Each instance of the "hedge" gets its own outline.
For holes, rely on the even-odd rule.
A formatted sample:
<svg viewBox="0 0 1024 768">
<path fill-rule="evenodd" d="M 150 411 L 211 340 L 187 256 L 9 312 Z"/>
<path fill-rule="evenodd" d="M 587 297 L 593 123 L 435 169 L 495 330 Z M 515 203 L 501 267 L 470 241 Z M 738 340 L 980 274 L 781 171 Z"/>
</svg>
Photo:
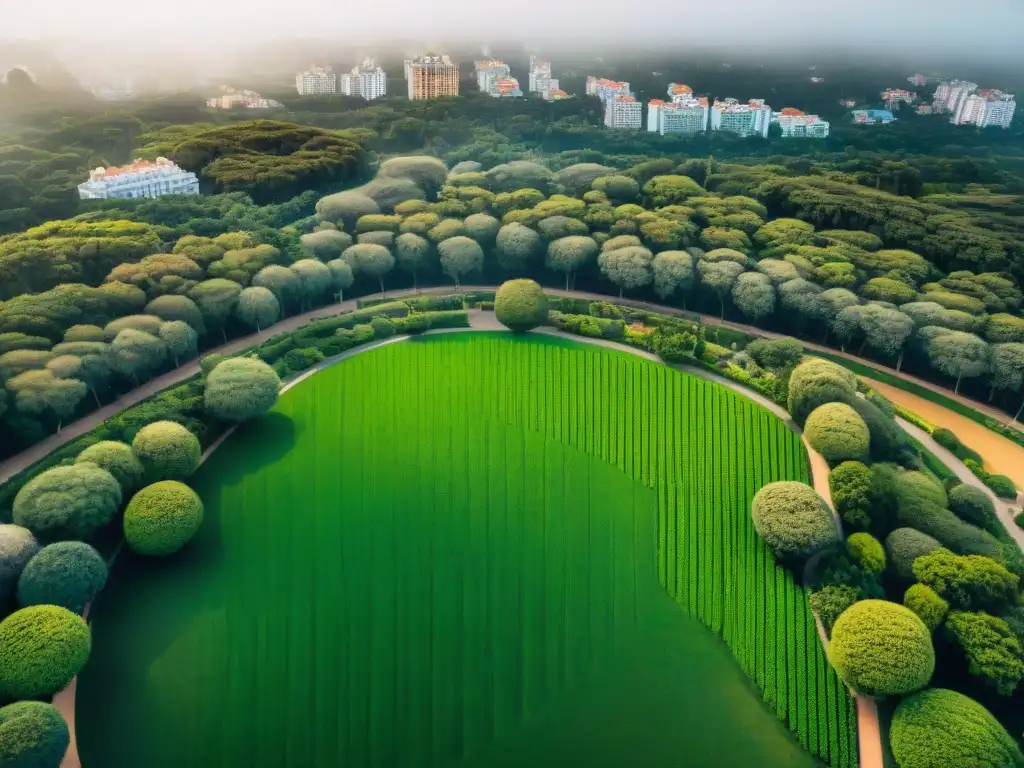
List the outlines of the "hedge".
<svg viewBox="0 0 1024 768">
<path fill-rule="evenodd" d="M 829 483 L 832 500 L 836 510 L 845 524 L 859 530 L 867 530 L 871 524 L 872 499 L 872 472 L 865 464 L 855 461 L 846 461 L 841 463 L 829 473 Z"/>
<path fill-rule="evenodd" d="M 119 441 L 105 440 L 91 445 L 81 452 L 75 460 L 77 462 L 90 462 L 105 470 L 115 477 L 125 494 L 130 494 L 139 487 L 143 479 L 144 469 L 128 444 Z"/>
<path fill-rule="evenodd" d="M 840 676 L 857 693 L 869 696 L 904 695 L 918 690 L 927 685 L 935 669 L 935 654 L 929 630 L 917 615 L 902 605 L 882 600 L 864 600 L 854 604 L 839 617 L 834 625 L 828 649 L 828 658 Z"/>
<path fill-rule="evenodd" d="M 77 541 L 65 541 L 48 545 L 31 559 L 21 574 L 17 591 L 18 601 L 22 606 L 37 605 L 57 605 L 80 614 L 85 605 L 93 600 L 105 585 L 107 578 L 107 566 L 101 555 L 90 545 Z"/>
<path fill-rule="evenodd" d="M 890 569 L 901 579 L 908 582 L 916 581 L 912 568 L 914 561 L 918 558 L 940 548 L 942 544 L 934 538 L 915 529 L 903 527 L 893 531 L 885 538 L 885 545 Z"/>
<path fill-rule="evenodd" d="M 897 707 L 893 715 L 890 732 L 890 747 L 900 768 L 928 768 L 966 766 L 975 766 L 987 768 L 1009 768 L 1024 765 L 1024 757 L 1013 738 L 985 708 L 971 699 L 955 691 L 944 689 L 929 689 L 906 698 Z"/>
<path fill-rule="evenodd" d="M 908 437 L 895 421 L 891 414 L 888 414 L 873 401 L 860 397 L 854 397 L 848 404 L 863 420 L 870 434 L 870 455 L 876 461 L 894 461 L 901 460 L 909 447 Z"/>
<path fill-rule="evenodd" d="M 542 288 L 536 281 L 522 279 L 508 281 L 502 284 L 495 295 L 495 315 L 499 322 L 514 331 L 527 331 L 545 323 L 548 316 L 548 304 Z"/>
<path fill-rule="evenodd" d="M 1001 527 L 995 511 L 995 507 L 992 501 L 986 493 L 980 489 L 966 483 L 962 483 L 949 491 L 948 496 L 950 510 L 962 520 L 966 522 L 993 533 L 997 532 Z"/>
<path fill-rule="evenodd" d="M 812 593 L 809 600 L 812 610 L 821 621 L 827 633 L 831 633 L 834 623 L 843 612 L 861 598 L 860 589 L 844 584 L 838 585 L 827 585 Z"/>
<path fill-rule="evenodd" d="M 65 539 L 85 539 L 112 520 L 121 504 L 123 494 L 120 484 L 110 473 L 91 463 L 81 463 L 70 466 L 58 467 L 43 472 L 25 484 L 16 496 L 13 507 L 14 523 L 29 528 L 40 541 L 51 541 Z"/>
<path fill-rule="evenodd" d="M 26 566 L 39 550 L 39 545 L 31 531 L 24 527 L 11 524 L 0 524 L 0 610 L 2 610 L 14 593 L 20 575 Z"/>
<path fill-rule="evenodd" d="M 962 649 L 968 663 L 969 674 L 976 676 L 1003 696 L 1012 696 L 1024 675 L 1024 649 L 1018 636 L 1004 619 L 984 612 L 971 612 L 951 611 L 946 621 L 946 632 Z"/>
<path fill-rule="evenodd" d="M 886 563 L 885 552 L 881 543 L 868 533 L 858 532 L 850 535 L 847 539 L 847 548 L 850 553 L 865 570 L 871 573 L 880 574 L 884 571 Z"/>
<path fill-rule="evenodd" d="M 51 704 L 35 701 L 21 701 L 0 708 L 0 764 L 6 768 L 58 768 L 70 743 L 70 734 L 68 726 L 62 715 Z"/>
<path fill-rule="evenodd" d="M 960 556 L 942 547 L 918 558 L 913 565 L 913 572 L 919 582 L 927 585 L 959 610 L 987 610 L 998 613 L 1016 603 L 1020 579 L 1000 563 L 988 557 L 973 555 Z"/>
<path fill-rule="evenodd" d="M 949 611 L 949 603 L 940 596 L 930 587 L 924 584 L 917 583 L 910 586 L 904 594 L 903 603 L 906 607 L 914 612 L 932 632 L 941 625 Z"/>
<path fill-rule="evenodd" d="M 792 563 L 800 562 L 837 539 L 837 533 L 832 515 L 824 501 L 810 486 L 794 481 L 781 481 L 766 485 L 759 490 L 752 501 L 752 515 L 755 529 L 779 560 Z"/>
<path fill-rule="evenodd" d="M 25 699 L 49 696 L 63 689 L 78 673 L 87 662 L 91 649 L 91 639 L 88 627 L 83 619 L 65 608 L 49 605 L 37 605 L 20 609 L 0 622 L 0 693 L 12 699 Z"/>
<path fill-rule="evenodd" d="M 202 501 L 192 489 L 178 481 L 161 481 L 148 486 L 137 493 L 126 508 L 123 525 L 126 543 L 135 552 L 142 555 L 163 556 L 175 553 L 193 538 L 202 524 L 204 512 Z"/>
<path fill-rule="evenodd" d="M 803 362 L 794 369 L 789 385 L 788 410 L 795 421 L 802 425 L 810 414 L 821 405 L 834 402 L 850 402 L 855 395 L 857 383 L 856 378 L 851 372 L 840 366 L 825 360 L 815 358 Z"/>
<path fill-rule="evenodd" d="M 202 451 L 198 439 L 182 425 L 168 421 L 160 421 L 143 427 L 136 435 L 131 446 L 144 468 L 147 479 L 151 481 L 184 479 L 193 474 L 200 464 Z"/>
<path fill-rule="evenodd" d="M 808 415 L 804 428 L 804 433 L 811 446 L 831 464 L 849 460 L 861 460 L 867 458 L 870 442 L 870 433 L 862 418 L 848 404 L 837 402 L 820 405 Z"/>
</svg>

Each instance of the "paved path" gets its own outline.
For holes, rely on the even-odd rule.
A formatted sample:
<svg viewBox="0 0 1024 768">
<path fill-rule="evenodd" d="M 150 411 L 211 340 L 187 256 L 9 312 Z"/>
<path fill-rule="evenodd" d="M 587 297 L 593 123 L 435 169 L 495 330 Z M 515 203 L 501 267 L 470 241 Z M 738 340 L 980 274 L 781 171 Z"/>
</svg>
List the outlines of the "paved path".
<svg viewBox="0 0 1024 768">
<path fill-rule="evenodd" d="M 67 425 L 59 432 L 0 463 L 0 484 L 71 440 L 84 434 L 120 411 L 199 373 L 198 359 L 162 375 L 123 395 L 113 402 Z M 277 334 L 293 330 L 312 320 L 357 309 L 357 299 L 352 299 L 288 318 L 261 332 L 242 337 L 203 353 L 235 354 L 258 344 Z M 850 359 L 928 388 L 1007 423 L 1011 417 L 939 386 L 887 368 L 883 368 L 856 356 L 843 353 L 829 347 L 804 341 L 805 347 Z M 610 301 L 624 305 L 675 316 L 693 315 L 677 308 L 602 294 L 546 288 L 548 294 L 598 301 Z M 706 315 L 700 315 L 703 322 L 709 325 L 723 327 L 769 338 L 787 338 L 784 335 Z M 388 298 L 404 298 L 416 295 L 444 295 L 453 293 L 453 287 L 444 286 L 424 289 L 418 292 L 410 290 L 394 292 Z M 496 291 L 498 286 L 462 286 L 465 291 Z"/>
</svg>

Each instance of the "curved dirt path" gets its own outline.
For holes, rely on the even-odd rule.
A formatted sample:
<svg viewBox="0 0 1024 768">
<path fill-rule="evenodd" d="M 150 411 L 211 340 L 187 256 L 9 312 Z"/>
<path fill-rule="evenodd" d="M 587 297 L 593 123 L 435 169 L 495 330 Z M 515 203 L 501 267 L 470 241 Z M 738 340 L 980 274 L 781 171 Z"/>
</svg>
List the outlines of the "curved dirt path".
<svg viewBox="0 0 1024 768">
<path fill-rule="evenodd" d="M 765 408 L 784 421 L 790 429 L 799 433 L 808 453 L 815 489 L 831 504 L 828 483 L 828 466 L 823 457 L 811 448 L 801 431 L 783 408 L 762 395 L 737 383 L 704 369 L 684 366 L 669 366 L 698 377 L 725 386 Z M 858 737 L 861 768 L 883 768 L 880 729 L 875 705 L 872 700 L 855 695 L 858 717 Z M 53 704 L 67 721 L 71 735 L 70 744 L 60 768 L 82 768 L 75 735 L 75 702 L 77 683 L 76 678 L 53 698 Z M 292 388 L 319 371 L 354 355 L 388 344 L 408 339 L 411 336 L 403 335 L 361 346 L 324 361 L 291 380 L 283 387 L 282 392 Z M 626 352 L 661 363 L 656 355 L 624 344 L 602 339 L 586 339 L 549 327 L 542 327 L 538 332 Z M 489 311 L 469 310 L 470 328 L 445 329 L 426 333 L 447 333 L 488 330 L 507 331 Z M 202 455 L 201 464 L 235 431 L 231 428 L 217 439 Z M 823 646 L 827 649 L 827 638 L 819 620 L 818 631 Z M 82 615 L 88 619 L 89 605 Z M 281 330 L 275 325 L 275 333 Z"/>
<path fill-rule="evenodd" d="M 30 466 L 64 444 L 86 433 L 120 411 L 199 373 L 199 363 L 196 359 L 157 377 L 102 407 L 65 426 L 61 431 L 9 458 L 0 463 L 0 484 Z M 357 309 L 357 299 L 351 299 L 287 318 L 261 332 L 242 337 L 204 352 L 203 354 L 235 354 L 263 342 L 275 335 L 293 330 L 315 319 L 331 316 Z M 609 301 L 631 307 L 674 316 L 698 315 L 704 324 L 722 327 L 768 338 L 788 338 L 783 334 L 764 330 L 757 327 L 690 312 L 686 313 L 678 308 L 603 294 L 546 288 L 548 294 L 597 301 Z M 801 342 L 809 349 L 843 357 L 888 373 L 927 388 L 1006 423 L 1011 420 L 1007 415 L 934 384 L 891 369 L 881 367 L 862 358 L 811 342 Z M 420 291 L 407 290 L 394 292 L 388 298 L 400 299 L 418 295 L 445 295 L 453 293 L 453 286 L 427 288 Z M 496 291 L 498 286 L 468 286 L 462 286 L 464 291 Z M 1017 425 L 1023 432 L 1024 425 Z"/>
</svg>

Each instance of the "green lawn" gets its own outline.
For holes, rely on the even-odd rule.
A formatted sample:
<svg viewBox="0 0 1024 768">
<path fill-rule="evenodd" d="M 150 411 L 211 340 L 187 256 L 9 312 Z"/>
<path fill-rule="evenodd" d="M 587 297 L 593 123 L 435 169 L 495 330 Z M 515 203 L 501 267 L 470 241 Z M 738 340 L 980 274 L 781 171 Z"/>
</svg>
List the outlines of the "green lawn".
<svg viewBox="0 0 1024 768">
<path fill-rule="evenodd" d="M 457 334 L 388 345 L 324 370 L 285 395 L 272 415 L 239 431 L 205 465 L 194 482 L 207 506 L 207 522 L 193 546 L 165 563 L 122 556 L 94 613 L 94 655 L 78 686 L 78 738 L 85 768 L 416 766 L 813 765 L 802 744 L 837 767 L 857 764 L 852 704 L 824 660 L 802 592 L 770 559 L 749 522 L 749 499 L 761 484 L 784 477 L 807 478 L 806 462 L 797 438 L 776 419 L 724 388 L 630 356 L 558 340 L 497 334 Z"/>
</svg>

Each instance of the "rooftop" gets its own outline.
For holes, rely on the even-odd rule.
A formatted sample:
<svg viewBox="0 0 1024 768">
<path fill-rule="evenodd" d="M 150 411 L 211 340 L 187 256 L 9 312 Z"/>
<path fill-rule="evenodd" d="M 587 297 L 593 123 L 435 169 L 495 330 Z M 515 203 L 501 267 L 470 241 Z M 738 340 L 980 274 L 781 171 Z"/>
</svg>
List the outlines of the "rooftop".
<svg viewBox="0 0 1024 768">
<path fill-rule="evenodd" d="M 137 159 L 128 165 L 116 167 L 96 168 L 91 175 L 94 180 L 98 178 L 103 179 L 161 169 L 172 170 L 181 170 L 176 164 L 164 157 L 158 157 L 155 162 L 143 159 Z"/>
</svg>

